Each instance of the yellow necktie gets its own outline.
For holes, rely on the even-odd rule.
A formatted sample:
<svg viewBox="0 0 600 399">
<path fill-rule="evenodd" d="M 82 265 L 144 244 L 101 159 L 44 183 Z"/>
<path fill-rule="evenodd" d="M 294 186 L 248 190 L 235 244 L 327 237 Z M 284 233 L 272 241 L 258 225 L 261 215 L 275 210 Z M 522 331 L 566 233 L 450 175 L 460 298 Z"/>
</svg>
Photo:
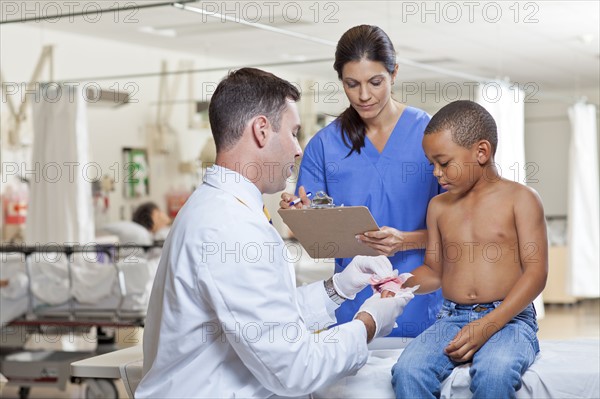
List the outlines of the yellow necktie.
<svg viewBox="0 0 600 399">
<path fill-rule="evenodd" d="M 273 225 L 271 217 L 268 210 L 264 204 L 263 205 L 263 212 L 265 216 L 271 225 L 272 223 Z M 236 197 L 236 198 L 238 201 L 246 206 L 247 206 L 246 203 L 239 198 Z"/>
<path fill-rule="evenodd" d="M 273 224 L 272 219 L 267 208 L 263 204 L 263 212 L 265 215 L 270 224 Z"/>
</svg>

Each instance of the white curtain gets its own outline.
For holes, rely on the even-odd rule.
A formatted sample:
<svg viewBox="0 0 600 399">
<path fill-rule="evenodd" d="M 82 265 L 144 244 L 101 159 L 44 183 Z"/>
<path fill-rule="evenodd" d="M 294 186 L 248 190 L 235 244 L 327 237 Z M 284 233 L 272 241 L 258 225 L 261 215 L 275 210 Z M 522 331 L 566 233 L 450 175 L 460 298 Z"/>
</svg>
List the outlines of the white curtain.
<svg viewBox="0 0 600 399">
<path fill-rule="evenodd" d="M 490 82 L 479 86 L 476 98 L 476 102 L 484 107 L 492 116 L 497 124 L 498 132 L 498 147 L 496 151 L 495 160 L 498 170 L 504 178 L 525 184 L 525 156 L 524 133 L 524 105 L 523 100 L 524 92 L 516 87 L 509 87 L 505 82 Z"/>
<path fill-rule="evenodd" d="M 522 184 L 526 184 L 525 178 L 526 174 L 524 128 L 524 92 L 514 85 L 510 86 L 503 82 L 490 82 L 480 85 L 476 93 L 476 102 L 484 107 L 492 116 L 497 124 L 498 138 L 498 145 L 495 157 L 495 162 L 502 177 Z M 545 311 L 541 293 L 534 301 L 538 319 L 544 318 Z"/>
<path fill-rule="evenodd" d="M 598 133 L 596 122 L 596 107 L 581 102 L 572 106 L 569 110 L 569 116 L 571 124 L 571 138 L 569 158 L 568 217 L 569 269 L 569 288 L 572 295 L 578 297 L 600 297 L 600 252 L 599 248 L 600 232 L 598 149 L 597 137 Z"/>
<path fill-rule="evenodd" d="M 50 85 L 41 87 L 41 96 L 32 104 L 33 115 L 34 135 L 31 170 L 36 171 L 30 179 L 30 199 L 28 215 L 26 223 L 26 242 L 32 245 L 50 243 L 88 243 L 94 240 L 94 217 L 92 200 L 91 181 L 99 173 L 97 165 L 89 163 L 89 145 L 86 110 L 86 99 L 81 87 Z"/>
</svg>

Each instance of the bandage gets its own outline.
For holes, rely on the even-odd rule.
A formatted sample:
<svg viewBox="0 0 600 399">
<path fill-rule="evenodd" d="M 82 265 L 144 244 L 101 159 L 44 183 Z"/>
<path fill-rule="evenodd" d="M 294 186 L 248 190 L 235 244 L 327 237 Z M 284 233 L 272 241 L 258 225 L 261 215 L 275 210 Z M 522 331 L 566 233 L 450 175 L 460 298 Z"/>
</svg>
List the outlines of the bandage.
<svg viewBox="0 0 600 399">
<path fill-rule="evenodd" d="M 384 291 L 389 291 L 397 294 L 405 292 L 409 292 L 412 293 L 420 287 L 418 285 L 414 287 L 404 288 L 402 286 L 409 278 L 413 276 L 411 273 L 401 273 L 403 274 L 378 279 L 377 276 L 372 276 L 370 280 L 371 285 L 374 291 L 381 293 Z"/>
</svg>

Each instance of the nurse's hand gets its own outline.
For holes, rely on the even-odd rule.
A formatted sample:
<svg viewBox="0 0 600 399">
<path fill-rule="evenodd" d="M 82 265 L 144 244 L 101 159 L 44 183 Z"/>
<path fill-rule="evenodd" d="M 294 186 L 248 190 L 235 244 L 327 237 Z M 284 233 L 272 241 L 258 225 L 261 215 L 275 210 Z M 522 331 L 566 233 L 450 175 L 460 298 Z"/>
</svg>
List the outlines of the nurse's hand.
<svg viewBox="0 0 600 399">
<path fill-rule="evenodd" d="M 384 298 L 378 293 L 367 299 L 360 308 L 355 317 L 355 319 L 361 320 L 363 316 L 361 313 L 367 313 L 371 316 L 375 323 L 375 331 L 372 338 L 387 336 L 391 332 L 395 325 L 396 319 L 402 314 L 405 307 L 414 297 L 413 293 L 408 292 L 398 296 Z M 364 323 L 367 327 L 367 331 L 369 331 L 368 324 Z"/>
<path fill-rule="evenodd" d="M 393 256 L 396 252 L 414 249 L 424 248 L 426 241 L 426 230 L 420 230 L 412 232 L 404 232 L 388 226 L 383 226 L 380 230 L 367 232 L 357 235 L 356 238 L 378 252 L 379 254 L 387 256 Z"/>
<path fill-rule="evenodd" d="M 361 291 L 368 285 L 370 285 L 370 280 L 372 275 L 376 275 L 380 279 L 394 275 L 393 268 L 387 257 L 383 256 L 372 257 L 370 256 L 356 256 L 348 266 L 342 271 L 333 275 L 333 282 L 334 288 L 339 295 L 347 299 L 354 299 L 357 293 Z"/>
<path fill-rule="evenodd" d="M 295 195 L 285 192 L 280 195 L 282 199 L 279 204 L 281 209 L 301 209 L 310 206 L 311 202 L 309 198 L 307 197 L 305 188 L 301 185 L 298 190 L 299 197 L 296 197 Z M 300 202 L 294 205 L 291 202 L 299 198 L 300 198 Z"/>
</svg>

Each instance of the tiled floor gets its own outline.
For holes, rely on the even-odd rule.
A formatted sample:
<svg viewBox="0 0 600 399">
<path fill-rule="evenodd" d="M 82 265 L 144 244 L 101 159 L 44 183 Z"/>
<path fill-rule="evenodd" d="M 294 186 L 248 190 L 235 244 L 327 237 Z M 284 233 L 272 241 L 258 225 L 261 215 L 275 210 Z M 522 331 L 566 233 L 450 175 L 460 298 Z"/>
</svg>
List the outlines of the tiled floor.
<svg viewBox="0 0 600 399">
<path fill-rule="evenodd" d="M 538 335 L 541 340 L 573 339 L 590 338 L 600 339 L 600 299 L 585 300 L 573 305 L 546 305 L 545 310 L 545 318 L 539 321 L 540 330 Z M 85 398 L 85 385 L 68 384 L 67 389 L 63 391 L 49 388 L 32 388 L 29 397 L 33 399 L 39 398 L 60 399 Z M 29 342 L 28 348 L 51 346 L 55 347 L 59 345 L 73 349 L 81 349 L 90 347 L 88 340 L 80 338 L 74 339 L 70 338 L 58 340 L 51 345 L 43 344 L 43 340 L 37 339 L 38 342 Z M 130 331 L 119 332 L 120 340 L 128 341 L 119 346 L 124 347 L 136 343 L 141 335 L 139 329 L 134 332 Z M 19 398 L 19 391 L 18 387 L 7 385 L 3 391 L 1 397 L 9 399 L 14 398 Z M 121 398 L 126 398 L 125 390 L 121 382 L 117 380 L 116 384 Z"/>
<path fill-rule="evenodd" d="M 545 317 L 539 321 L 539 330 L 538 337 L 542 340 L 590 338 L 600 339 L 600 299 L 587 299 L 572 305 L 545 305 Z"/>
</svg>

